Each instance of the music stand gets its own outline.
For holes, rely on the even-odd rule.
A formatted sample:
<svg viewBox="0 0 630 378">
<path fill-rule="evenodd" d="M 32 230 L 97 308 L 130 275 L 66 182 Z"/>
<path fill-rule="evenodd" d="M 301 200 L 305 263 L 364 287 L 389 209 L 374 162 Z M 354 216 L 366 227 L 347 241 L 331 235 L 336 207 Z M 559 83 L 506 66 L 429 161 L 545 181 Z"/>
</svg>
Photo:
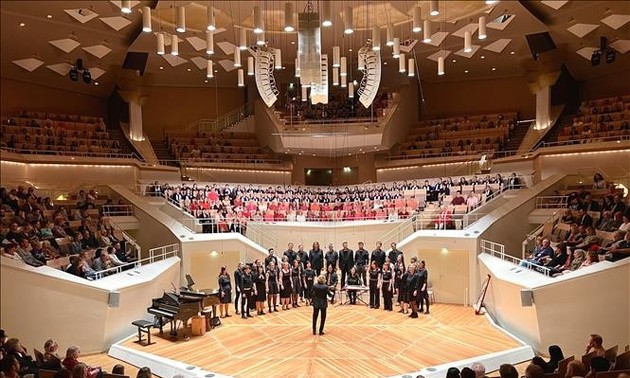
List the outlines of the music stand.
<svg viewBox="0 0 630 378">
<path fill-rule="evenodd" d="M 190 274 L 186 274 L 185 276 L 187 283 L 187 288 L 189 291 L 193 291 L 193 289 L 192 287 L 194 286 L 195 282 L 191 276 Z"/>
</svg>

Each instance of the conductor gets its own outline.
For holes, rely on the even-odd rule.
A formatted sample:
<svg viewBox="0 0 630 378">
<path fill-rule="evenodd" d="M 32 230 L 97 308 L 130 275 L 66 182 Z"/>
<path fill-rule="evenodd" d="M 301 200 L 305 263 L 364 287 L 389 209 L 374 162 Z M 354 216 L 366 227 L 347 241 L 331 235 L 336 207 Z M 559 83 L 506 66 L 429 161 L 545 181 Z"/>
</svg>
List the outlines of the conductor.
<svg viewBox="0 0 630 378">
<path fill-rule="evenodd" d="M 317 283 L 313 285 L 312 294 L 313 313 L 312 320 L 312 325 L 313 335 L 316 335 L 316 331 L 317 321 L 320 311 L 321 313 L 321 322 L 319 328 L 319 335 L 324 335 L 324 328 L 326 319 L 328 302 L 327 299 L 327 295 L 330 288 L 326 284 L 326 275 L 320 275 L 317 279 Z"/>
</svg>

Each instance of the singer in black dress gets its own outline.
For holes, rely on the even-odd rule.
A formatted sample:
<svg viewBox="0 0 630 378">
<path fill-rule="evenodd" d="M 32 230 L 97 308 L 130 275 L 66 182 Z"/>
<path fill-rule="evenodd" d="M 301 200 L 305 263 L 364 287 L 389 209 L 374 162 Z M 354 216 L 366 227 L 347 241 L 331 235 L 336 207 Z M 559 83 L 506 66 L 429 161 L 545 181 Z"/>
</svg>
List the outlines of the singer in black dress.
<svg viewBox="0 0 630 378">
<path fill-rule="evenodd" d="M 245 265 L 244 270 L 244 274 L 242 275 L 240 291 L 242 294 L 241 310 L 241 314 L 242 318 L 246 318 L 251 317 L 249 309 L 249 304 L 253 299 L 255 290 L 253 276 L 251 273 L 251 268 L 249 265 Z"/>
<path fill-rule="evenodd" d="M 402 277 L 406 271 L 404 262 L 402 254 L 398 255 L 393 269 L 394 273 L 394 288 L 397 295 L 397 299 L 398 305 L 402 305 L 403 301 L 403 294 L 404 290 L 402 287 Z"/>
<path fill-rule="evenodd" d="M 267 294 L 266 293 L 266 277 L 263 266 L 256 266 L 256 274 L 254 278 L 254 282 L 256 289 L 257 294 L 256 295 L 256 309 L 258 315 L 265 315 L 264 308 L 264 303 L 266 299 Z"/>
<path fill-rule="evenodd" d="M 393 274 L 390 267 L 390 263 L 386 262 L 383 267 L 381 278 L 381 284 L 384 306 L 385 311 L 393 311 L 393 300 L 392 302 L 393 294 L 393 289 L 394 285 L 393 278 Z"/>
<path fill-rule="evenodd" d="M 278 270 L 273 262 L 269 264 L 266 274 L 266 288 L 267 294 L 268 308 L 269 312 L 272 312 L 272 302 L 273 304 L 273 311 L 277 311 L 277 297 L 279 289 L 278 276 Z"/>
<path fill-rule="evenodd" d="M 280 271 L 279 277 L 280 289 L 280 300 L 283 310 L 289 310 L 290 298 L 291 298 L 292 288 L 291 269 L 289 266 L 288 262 L 283 262 Z"/>
<path fill-rule="evenodd" d="M 305 270 L 303 274 L 304 288 L 305 286 L 304 295 L 307 305 L 312 305 L 312 292 L 314 281 L 315 281 L 316 273 L 312 268 L 311 262 L 307 261 Z"/>
<path fill-rule="evenodd" d="M 369 280 L 369 294 L 370 300 L 369 302 L 370 308 L 378 309 L 380 306 L 380 300 L 379 291 L 380 285 L 381 271 L 378 266 L 377 261 L 373 260 L 371 263 L 370 268 L 368 272 Z"/>
<path fill-rule="evenodd" d="M 303 269 L 302 265 L 297 258 L 293 262 L 292 273 L 291 271 L 292 289 L 291 297 L 292 299 L 292 305 L 295 309 L 295 307 L 300 307 L 298 301 L 298 297 L 302 289 L 303 273 Z"/>
<path fill-rule="evenodd" d="M 219 304 L 220 316 L 221 318 L 226 317 L 230 317 L 229 309 L 231 302 L 231 292 L 232 290 L 230 278 L 226 267 L 222 265 L 218 279 L 219 288 L 220 294 L 220 306 Z"/>
</svg>

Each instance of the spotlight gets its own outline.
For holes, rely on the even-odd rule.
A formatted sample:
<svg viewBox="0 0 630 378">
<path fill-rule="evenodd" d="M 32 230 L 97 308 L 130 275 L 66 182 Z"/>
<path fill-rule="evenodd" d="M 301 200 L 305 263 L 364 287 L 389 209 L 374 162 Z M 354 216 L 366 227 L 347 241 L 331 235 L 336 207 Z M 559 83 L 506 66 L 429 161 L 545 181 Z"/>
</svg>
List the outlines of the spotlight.
<svg viewBox="0 0 630 378">
<path fill-rule="evenodd" d="M 614 49 L 610 48 L 609 47 L 606 51 L 606 54 L 605 59 L 607 64 L 610 64 L 614 62 L 616 58 L 616 53 Z"/>
<path fill-rule="evenodd" d="M 591 63 L 593 67 L 599 65 L 601 61 L 601 52 L 599 51 L 594 51 L 591 57 Z"/>
<path fill-rule="evenodd" d="M 89 71 L 90 70 L 85 69 L 83 72 L 82 76 L 84 83 L 89 84 L 90 84 L 92 80 L 91 75 Z"/>
<path fill-rule="evenodd" d="M 70 70 L 69 72 L 69 76 L 72 81 L 78 81 L 78 79 L 79 73 L 77 68 L 73 66 Z"/>
</svg>

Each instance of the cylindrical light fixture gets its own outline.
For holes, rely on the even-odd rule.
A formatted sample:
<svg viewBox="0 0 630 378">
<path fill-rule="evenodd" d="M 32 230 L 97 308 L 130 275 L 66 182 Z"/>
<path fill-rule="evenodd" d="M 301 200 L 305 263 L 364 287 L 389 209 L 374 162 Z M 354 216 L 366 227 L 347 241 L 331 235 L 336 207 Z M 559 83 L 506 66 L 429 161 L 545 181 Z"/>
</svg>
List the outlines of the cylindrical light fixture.
<svg viewBox="0 0 630 378">
<path fill-rule="evenodd" d="M 438 57 L 438 75 L 440 76 L 444 75 L 445 71 L 444 68 L 445 64 L 445 59 L 443 56 L 439 56 L 441 57 Z"/>
<path fill-rule="evenodd" d="M 431 16 L 435 16 L 439 15 L 439 4 L 438 0 L 430 0 L 430 14 Z"/>
<path fill-rule="evenodd" d="M 339 86 L 339 68 L 337 67 L 333 67 L 332 70 L 332 85 L 335 86 Z"/>
<path fill-rule="evenodd" d="M 341 83 L 340 87 L 342 88 L 346 88 L 347 86 L 347 76 L 340 76 Z"/>
<path fill-rule="evenodd" d="M 415 60 L 414 58 L 410 58 L 408 61 L 408 76 L 411 77 L 415 76 Z"/>
<path fill-rule="evenodd" d="M 392 40 L 394 41 L 393 48 L 393 58 L 399 58 L 400 54 L 400 41 L 397 37 Z"/>
<path fill-rule="evenodd" d="M 264 46 L 266 42 L 265 39 L 265 35 L 263 31 L 262 33 L 258 34 L 257 35 L 257 39 L 256 44 L 259 46 Z"/>
<path fill-rule="evenodd" d="M 349 82 L 348 85 L 348 98 L 354 98 L 354 84 L 353 82 Z"/>
<path fill-rule="evenodd" d="M 177 9 L 177 24 L 176 31 L 182 33 L 184 33 L 186 30 L 185 11 L 185 7 L 180 5 Z"/>
<path fill-rule="evenodd" d="M 207 68 L 206 77 L 208 78 L 212 78 L 214 77 L 213 62 L 212 60 L 208 60 L 207 63 Z"/>
<path fill-rule="evenodd" d="M 332 14 L 331 1 L 327 0 L 323 0 L 319 2 L 321 2 L 322 12 L 322 26 L 327 27 L 333 26 L 332 25 Z"/>
<path fill-rule="evenodd" d="M 358 61 L 357 66 L 358 64 L 358 70 L 363 71 L 365 68 L 365 57 L 360 54 L 358 54 Z"/>
<path fill-rule="evenodd" d="M 178 54 L 178 38 L 176 34 L 174 33 L 172 34 L 171 35 L 171 55 L 177 56 Z"/>
<path fill-rule="evenodd" d="M 304 85 L 301 85 L 301 100 L 302 102 L 306 102 L 308 98 L 308 92 L 307 94 L 308 87 Z"/>
<path fill-rule="evenodd" d="M 275 50 L 274 59 L 274 68 L 277 69 L 282 69 L 282 60 L 281 49 L 276 48 Z"/>
<path fill-rule="evenodd" d="M 401 53 L 398 59 L 399 59 L 399 73 L 404 73 L 406 70 L 407 63 L 406 59 L 406 55 L 405 53 Z"/>
<path fill-rule="evenodd" d="M 344 33 L 347 34 L 351 34 L 354 32 L 353 27 L 353 20 L 352 9 L 350 6 L 346 6 L 344 10 L 343 18 L 344 22 Z"/>
<path fill-rule="evenodd" d="M 235 47 L 234 50 L 234 56 L 233 61 L 234 67 L 240 67 L 242 66 L 241 61 L 241 50 Z"/>
<path fill-rule="evenodd" d="M 467 53 L 472 51 L 472 44 L 471 35 L 470 31 L 465 31 L 464 36 L 464 52 L 466 52 Z"/>
<path fill-rule="evenodd" d="M 216 22 L 214 12 L 214 8 L 209 4 L 207 8 L 207 30 L 212 31 L 216 30 Z"/>
<path fill-rule="evenodd" d="M 151 11 L 150 7 L 146 6 L 144 6 L 140 9 L 142 9 L 142 13 L 143 29 L 142 27 L 143 32 L 151 32 L 152 30 L 152 18 Z"/>
<path fill-rule="evenodd" d="M 122 0 L 121 3 L 121 12 L 127 14 L 131 13 L 131 1 L 129 0 Z"/>
<path fill-rule="evenodd" d="M 423 38 L 424 36 L 423 41 L 425 43 L 430 43 L 431 41 L 431 24 L 429 20 L 427 19 L 428 20 L 424 20 L 423 25 L 424 23 Z"/>
<path fill-rule="evenodd" d="M 165 37 L 163 33 L 162 32 L 158 32 L 160 33 L 157 33 L 157 54 L 160 55 L 164 55 L 165 53 Z"/>
<path fill-rule="evenodd" d="M 347 76 L 347 59 L 345 56 L 340 58 L 340 76 L 345 77 L 343 76 Z"/>
<path fill-rule="evenodd" d="M 482 40 L 487 38 L 486 23 L 486 16 L 480 16 L 479 19 L 478 39 Z"/>
<path fill-rule="evenodd" d="M 285 3 L 284 26 L 284 31 L 287 32 L 292 32 L 295 30 L 294 17 L 294 3 L 292 2 L 287 2 Z"/>
<path fill-rule="evenodd" d="M 486 5 L 492 5 L 498 2 L 497 0 L 487 0 L 485 1 Z"/>
<path fill-rule="evenodd" d="M 210 55 L 214 54 L 214 31 L 207 31 L 206 34 L 206 52 L 209 56 Z"/>
<path fill-rule="evenodd" d="M 412 31 L 415 33 L 419 33 L 422 29 L 421 23 L 422 23 L 421 11 L 421 7 L 419 6 L 415 6 L 413 10 L 413 16 Z"/>
<path fill-rule="evenodd" d="M 254 76 L 254 58 L 251 56 L 250 55 L 247 59 L 247 65 L 248 73 L 247 71 L 248 76 Z"/>
<path fill-rule="evenodd" d="M 340 67 L 340 47 L 338 46 L 333 46 L 333 60 L 332 67 Z"/>
<path fill-rule="evenodd" d="M 296 58 L 295 59 L 295 77 L 298 77 L 298 79 L 301 75 L 300 63 L 299 56 Z"/>
<path fill-rule="evenodd" d="M 376 26 L 372 28 L 372 50 L 377 51 L 381 50 L 380 35 L 380 28 Z"/>
<path fill-rule="evenodd" d="M 243 27 L 241 27 L 239 33 L 240 38 L 239 45 L 239 49 L 242 50 L 247 50 L 247 30 Z"/>
<path fill-rule="evenodd" d="M 238 87 L 244 87 L 244 73 L 243 69 L 238 69 Z"/>
<path fill-rule="evenodd" d="M 386 45 L 389 46 L 393 46 L 394 44 L 394 28 L 392 24 L 390 22 L 387 26 L 386 33 Z"/>
<path fill-rule="evenodd" d="M 254 30 L 253 30 L 255 34 L 259 34 L 263 33 L 263 27 L 264 29 L 263 22 L 263 18 L 262 11 L 260 7 L 261 6 L 254 6 Z"/>
</svg>

